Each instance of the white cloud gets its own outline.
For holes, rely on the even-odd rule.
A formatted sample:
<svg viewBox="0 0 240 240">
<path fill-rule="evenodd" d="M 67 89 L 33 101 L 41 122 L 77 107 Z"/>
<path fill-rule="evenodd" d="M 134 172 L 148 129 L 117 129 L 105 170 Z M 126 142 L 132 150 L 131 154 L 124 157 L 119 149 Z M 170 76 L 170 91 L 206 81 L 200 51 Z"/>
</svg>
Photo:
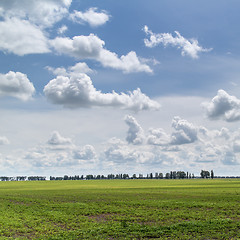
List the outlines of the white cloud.
<svg viewBox="0 0 240 240">
<path fill-rule="evenodd" d="M 38 25 L 42 27 L 49 27 L 59 21 L 68 14 L 68 9 L 71 4 L 72 0 L 31 0 L 33 1 L 25 0 L 0 0 L 0 6 L 3 10 L 1 15 L 5 18 L 10 18 L 14 17 L 27 20 L 34 24 Z"/>
<path fill-rule="evenodd" d="M 208 52 L 212 50 L 213 49 L 206 49 L 200 46 L 199 45 L 197 40 L 195 39 L 189 39 L 191 40 L 186 39 L 182 36 L 181 36 L 179 32 L 175 31 L 176 36 L 174 37 L 169 33 L 164 33 L 156 34 L 149 30 L 147 26 L 144 26 L 144 29 L 143 29 L 147 36 L 149 36 L 149 39 L 144 39 L 145 46 L 151 48 L 156 46 L 160 44 L 162 44 L 166 47 L 169 45 L 176 47 L 181 49 L 181 52 L 182 56 L 188 55 L 192 58 L 197 59 L 200 52 Z"/>
<path fill-rule="evenodd" d="M 135 72 L 143 72 L 152 73 L 152 69 L 146 64 L 142 62 L 138 57 L 134 51 L 129 52 L 125 57 L 124 55 L 119 58 L 117 54 L 108 50 L 104 48 L 105 42 L 92 33 L 88 36 L 76 36 L 71 39 L 67 38 L 58 37 L 50 41 L 51 46 L 60 54 L 64 54 L 69 55 L 78 59 L 92 59 L 98 61 L 105 67 L 110 67 L 116 69 L 121 70 L 126 73 Z"/>
<path fill-rule="evenodd" d="M 78 11 L 75 10 L 74 13 L 70 14 L 70 19 L 71 19 L 75 22 L 82 24 L 87 23 L 91 26 L 93 27 L 97 27 L 104 24 L 108 21 L 109 21 L 110 16 L 106 11 L 102 11 L 98 12 L 97 10 L 99 10 L 96 8 L 89 8 L 88 10 L 84 12 Z"/>
<path fill-rule="evenodd" d="M 39 53 L 45 53 L 50 52 L 47 41 L 48 41 L 44 34 L 37 26 L 32 24 L 28 21 L 15 18 L 9 18 L 4 21 L 0 21 L 0 50 L 4 52 L 13 53 L 22 56 L 26 54 Z"/>
<path fill-rule="evenodd" d="M 54 131 L 49 140 L 45 144 L 41 144 L 35 147 L 28 150 L 27 153 L 24 153 L 24 159 L 26 159 L 29 165 L 37 168 L 42 167 L 55 167 L 59 168 L 69 166 L 67 167 L 76 166 L 74 167 L 82 166 L 86 166 L 83 164 L 91 164 L 96 163 L 96 155 L 94 147 L 90 145 L 86 145 L 82 147 L 74 145 L 70 138 L 66 138 L 62 136 L 56 131 Z M 86 163 L 82 160 L 88 160 Z"/>
<path fill-rule="evenodd" d="M 69 28 L 65 25 L 63 25 L 58 29 L 57 33 L 58 31 L 58 35 L 59 33 L 60 35 L 65 33 L 68 29 Z"/>
<path fill-rule="evenodd" d="M 0 136 L 0 145 L 6 145 L 10 143 L 10 141 L 4 136 Z"/>
<path fill-rule="evenodd" d="M 69 77 L 73 75 L 77 75 L 83 73 L 92 73 L 93 71 L 93 70 L 89 68 L 87 64 L 84 62 L 80 62 L 78 63 L 77 63 L 73 66 L 67 68 L 69 69 L 63 68 L 65 67 L 53 68 L 48 66 L 47 69 L 48 70 L 54 74 L 54 75 L 59 76 L 57 75 L 64 76 L 69 76 Z"/>
<path fill-rule="evenodd" d="M 191 123 L 184 119 L 181 119 L 181 118 L 177 116 L 173 118 L 172 122 L 172 126 L 174 130 L 171 134 L 171 135 L 168 134 L 161 128 L 156 129 L 152 128 L 149 129 L 148 141 L 148 144 L 153 145 L 165 146 L 170 145 L 178 145 L 187 144 L 195 142 L 198 138 L 197 133 L 198 135 L 198 128 Z"/>
<path fill-rule="evenodd" d="M 144 132 L 142 128 L 138 123 L 134 117 L 129 115 L 128 114 L 125 118 L 125 122 L 129 127 L 127 134 L 127 135 L 126 139 L 128 143 L 131 143 L 135 145 L 142 144 L 144 140 L 145 136 L 144 137 Z"/>
<path fill-rule="evenodd" d="M 109 144 L 107 148 L 105 149 L 104 154 L 104 159 L 112 162 L 122 164 L 120 163 L 133 162 L 135 161 L 134 153 L 133 150 L 126 145 L 122 140 L 115 138 L 109 140 Z"/>
<path fill-rule="evenodd" d="M 33 85 L 29 80 L 25 74 L 18 72 L 14 72 L 10 71 L 6 74 L 0 74 L 0 97 L 9 96 L 21 99 L 21 100 L 25 101 L 31 98 L 35 91 L 35 89 Z"/>
<path fill-rule="evenodd" d="M 174 117 L 173 121 L 172 122 L 172 126 L 175 130 L 176 131 L 172 133 L 171 138 L 171 144 L 175 145 L 179 145 L 189 143 L 191 143 L 197 140 L 198 138 L 197 134 L 198 130 L 192 123 L 190 123 L 186 120 L 182 119 L 179 117 Z"/>
<path fill-rule="evenodd" d="M 78 150 L 79 149 L 75 149 L 73 153 L 73 157 L 74 159 L 85 160 L 91 160 L 95 158 L 96 158 L 96 153 L 94 147 L 90 145 L 85 145 L 85 146 Z"/>
<path fill-rule="evenodd" d="M 212 99 L 210 103 L 203 103 L 203 106 L 206 112 L 207 117 L 210 119 L 220 119 L 220 118 L 226 121 L 231 122 L 235 121 L 240 120 L 240 100 L 234 96 L 229 95 L 228 93 L 223 90 L 219 90 L 216 96 Z"/>
<path fill-rule="evenodd" d="M 156 101 L 152 100 L 144 94 L 138 89 L 133 91 L 128 94 L 123 93 L 119 94 L 113 91 L 112 93 L 103 93 L 95 89 L 89 76 L 80 72 L 78 75 L 73 74 L 72 76 L 58 76 L 54 79 L 49 82 L 44 88 L 44 92 L 48 100 L 55 104 L 59 104 L 71 108 L 102 106 L 118 107 L 120 108 L 127 109 L 135 111 L 148 110 L 155 110 L 159 109 L 160 105 Z"/>
<path fill-rule="evenodd" d="M 153 129 L 155 128 L 150 128 L 149 130 L 148 141 L 147 139 L 148 144 L 152 145 L 156 145 L 163 146 L 168 145 L 170 142 L 170 136 L 161 128 Z"/>
<path fill-rule="evenodd" d="M 10 0 L 2 0 L 0 3 L 0 17 L 2 17 L 2 21 L 0 21 L 0 50 L 9 53 L 13 53 L 22 56 L 27 54 L 40 53 L 46 53 L 50 52 L 48 44 L 48 40 L 45 30 L 50 27 L 52 27 L 55 23 L 59 21 L 68 14 L 68 9 L 71 3 L 71 0 L 31 0 L 33 1 L 25 0 Z"/>
<path fill-rule="evenodd" d="M 72 142 L 70 138 L 66 138 L 61 136 L 59 133 L 60 132 L 54 131 L 51 136 L 49 140 L 47 142 L 48 144 L 53 145 L 65 145 L 72 144 Z"/>
</svg>

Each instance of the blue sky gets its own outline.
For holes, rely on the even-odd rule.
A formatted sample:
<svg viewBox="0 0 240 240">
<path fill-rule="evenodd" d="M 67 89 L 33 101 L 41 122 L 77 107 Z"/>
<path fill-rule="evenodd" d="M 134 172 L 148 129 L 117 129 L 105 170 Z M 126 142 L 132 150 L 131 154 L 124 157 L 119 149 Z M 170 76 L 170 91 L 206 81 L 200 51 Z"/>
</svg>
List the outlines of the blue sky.
<svg viewBox="0 0 240 240">
<path fill-rule="evenodd" d="M 239 175 L 240 139 L 239 121 L 240 117 L 239 71 L 240 59 L 240 32 L 238 27 L 239 17 L 238 11 L 240 3 L 236 1 L 179 1 L 175 0 L 161 1 L 154 0 L 146 2 L 142 0 L 122 1 L 44 0 L 32 1 L 2 0 L 0 4 L 0 113 L 0 157 L 1 175 L 37 174 L 42 175 L 127 173 L 132 174 L 178 170 L 188 171 L 198 175 L 201 169 L 211 170 L 220 175 Z"/>
</svg>

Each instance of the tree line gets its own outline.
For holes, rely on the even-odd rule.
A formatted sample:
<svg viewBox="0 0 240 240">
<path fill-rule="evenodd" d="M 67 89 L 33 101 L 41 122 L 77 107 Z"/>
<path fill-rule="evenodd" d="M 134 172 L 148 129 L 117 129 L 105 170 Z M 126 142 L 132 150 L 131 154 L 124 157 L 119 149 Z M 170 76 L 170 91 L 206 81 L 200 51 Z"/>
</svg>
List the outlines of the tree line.
<svg viewBox="0 0 240 240">
<path fill-rule="evenodd" d="M 44 176 L 28 176 L 30 177 L 24 176 L 9 177 L 5 176 L 0 176 L 0 181 L 41 181 L 46 180 L 46 177 Z"/>
<path fill-rule="evenodd" d="M 209 171 L 205 170 L 201 170 L 200 175 L 201 176 L 196 176 L 192 173 L 181 171 L 171 171 L 164 174 L 160 172 L 146 174 L 145 176 L 142 174 L 134 174 L 130 176 L 129 174 L 124 173 L 119 174 L 97 175 L 87 174 L 89 175 L 78 175 L 70 176 L 66 175 L 58 177 L 52 176 L 50 176 L 50 180 L 93 180 L 114 179 L 182 179 L 207 178 L 205 179 L 212 178 L 210 179 L 217 178 L 240 178 L 240 177 L 231 176 L 227 177 L 223 177 L 215 176 L 213 170 Z M 0 176 L 0 181 L 42 181 L 46 180 L 46 176 L 18 176 L 14 177 Z"/>
<path fill-rule="evenodd" d="M 155 172 L 157 173 L 150 173 L 145 176 L 142 174 L 133 174 L 132 176 L 128 176 L 130 175 L 125 173 L 123 174 L 118 174 L 98 175 L 92 175 L 92 174 L 84 176 L 84 175 L 78 176 L 80 175 L 71 176 L 65 175 L 62 177 L 58 177 L 50 176 L 50 180 L 92 180 L 113 179 L 192 179 L 196 178 L 194 174 L 192 173 L 181 171 L 171 171 L 164 174 L 160 172 L 161 173 Z M 214 174 L 212 169 L 211 171 L 211 176 L 210 174 L 209 171 L 201 170 L 200 174 L 201 178 L 209 178 L 208 176 L 214 177 Z"/>
</svg>

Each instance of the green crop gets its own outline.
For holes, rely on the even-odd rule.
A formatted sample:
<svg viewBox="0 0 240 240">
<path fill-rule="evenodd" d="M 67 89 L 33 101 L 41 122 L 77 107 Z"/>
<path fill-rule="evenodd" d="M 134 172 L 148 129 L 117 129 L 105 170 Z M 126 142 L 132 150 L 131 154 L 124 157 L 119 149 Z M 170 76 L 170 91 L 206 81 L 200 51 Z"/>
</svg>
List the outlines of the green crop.
<svg viewBox="0 0 240 240">
<path fill-rule="evenodd" d="M 129 239 L 240 239 L 240 179 L 210 179 L 206 180 L 198 179 L 185 180 L 102 180 L 80 181 L 56 181 L 0 182 L 0 239 Z"/>
</svg>

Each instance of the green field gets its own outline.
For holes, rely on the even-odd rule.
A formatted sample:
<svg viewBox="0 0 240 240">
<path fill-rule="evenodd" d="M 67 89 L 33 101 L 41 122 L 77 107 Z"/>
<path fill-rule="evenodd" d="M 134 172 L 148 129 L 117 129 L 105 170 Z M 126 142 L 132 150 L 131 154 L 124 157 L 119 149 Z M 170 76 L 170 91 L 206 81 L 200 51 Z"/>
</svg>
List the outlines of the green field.
<svg viewBox="0 0 240 240">
<path fill-rule="evenodd" d="M 190 180 L 102 180 L 80 181 L 54 181 L 0 182 L 0 239 L 240 239 L 240 180 L 236 179 L 207 180 L 194 179 Z"/>
</svg>

